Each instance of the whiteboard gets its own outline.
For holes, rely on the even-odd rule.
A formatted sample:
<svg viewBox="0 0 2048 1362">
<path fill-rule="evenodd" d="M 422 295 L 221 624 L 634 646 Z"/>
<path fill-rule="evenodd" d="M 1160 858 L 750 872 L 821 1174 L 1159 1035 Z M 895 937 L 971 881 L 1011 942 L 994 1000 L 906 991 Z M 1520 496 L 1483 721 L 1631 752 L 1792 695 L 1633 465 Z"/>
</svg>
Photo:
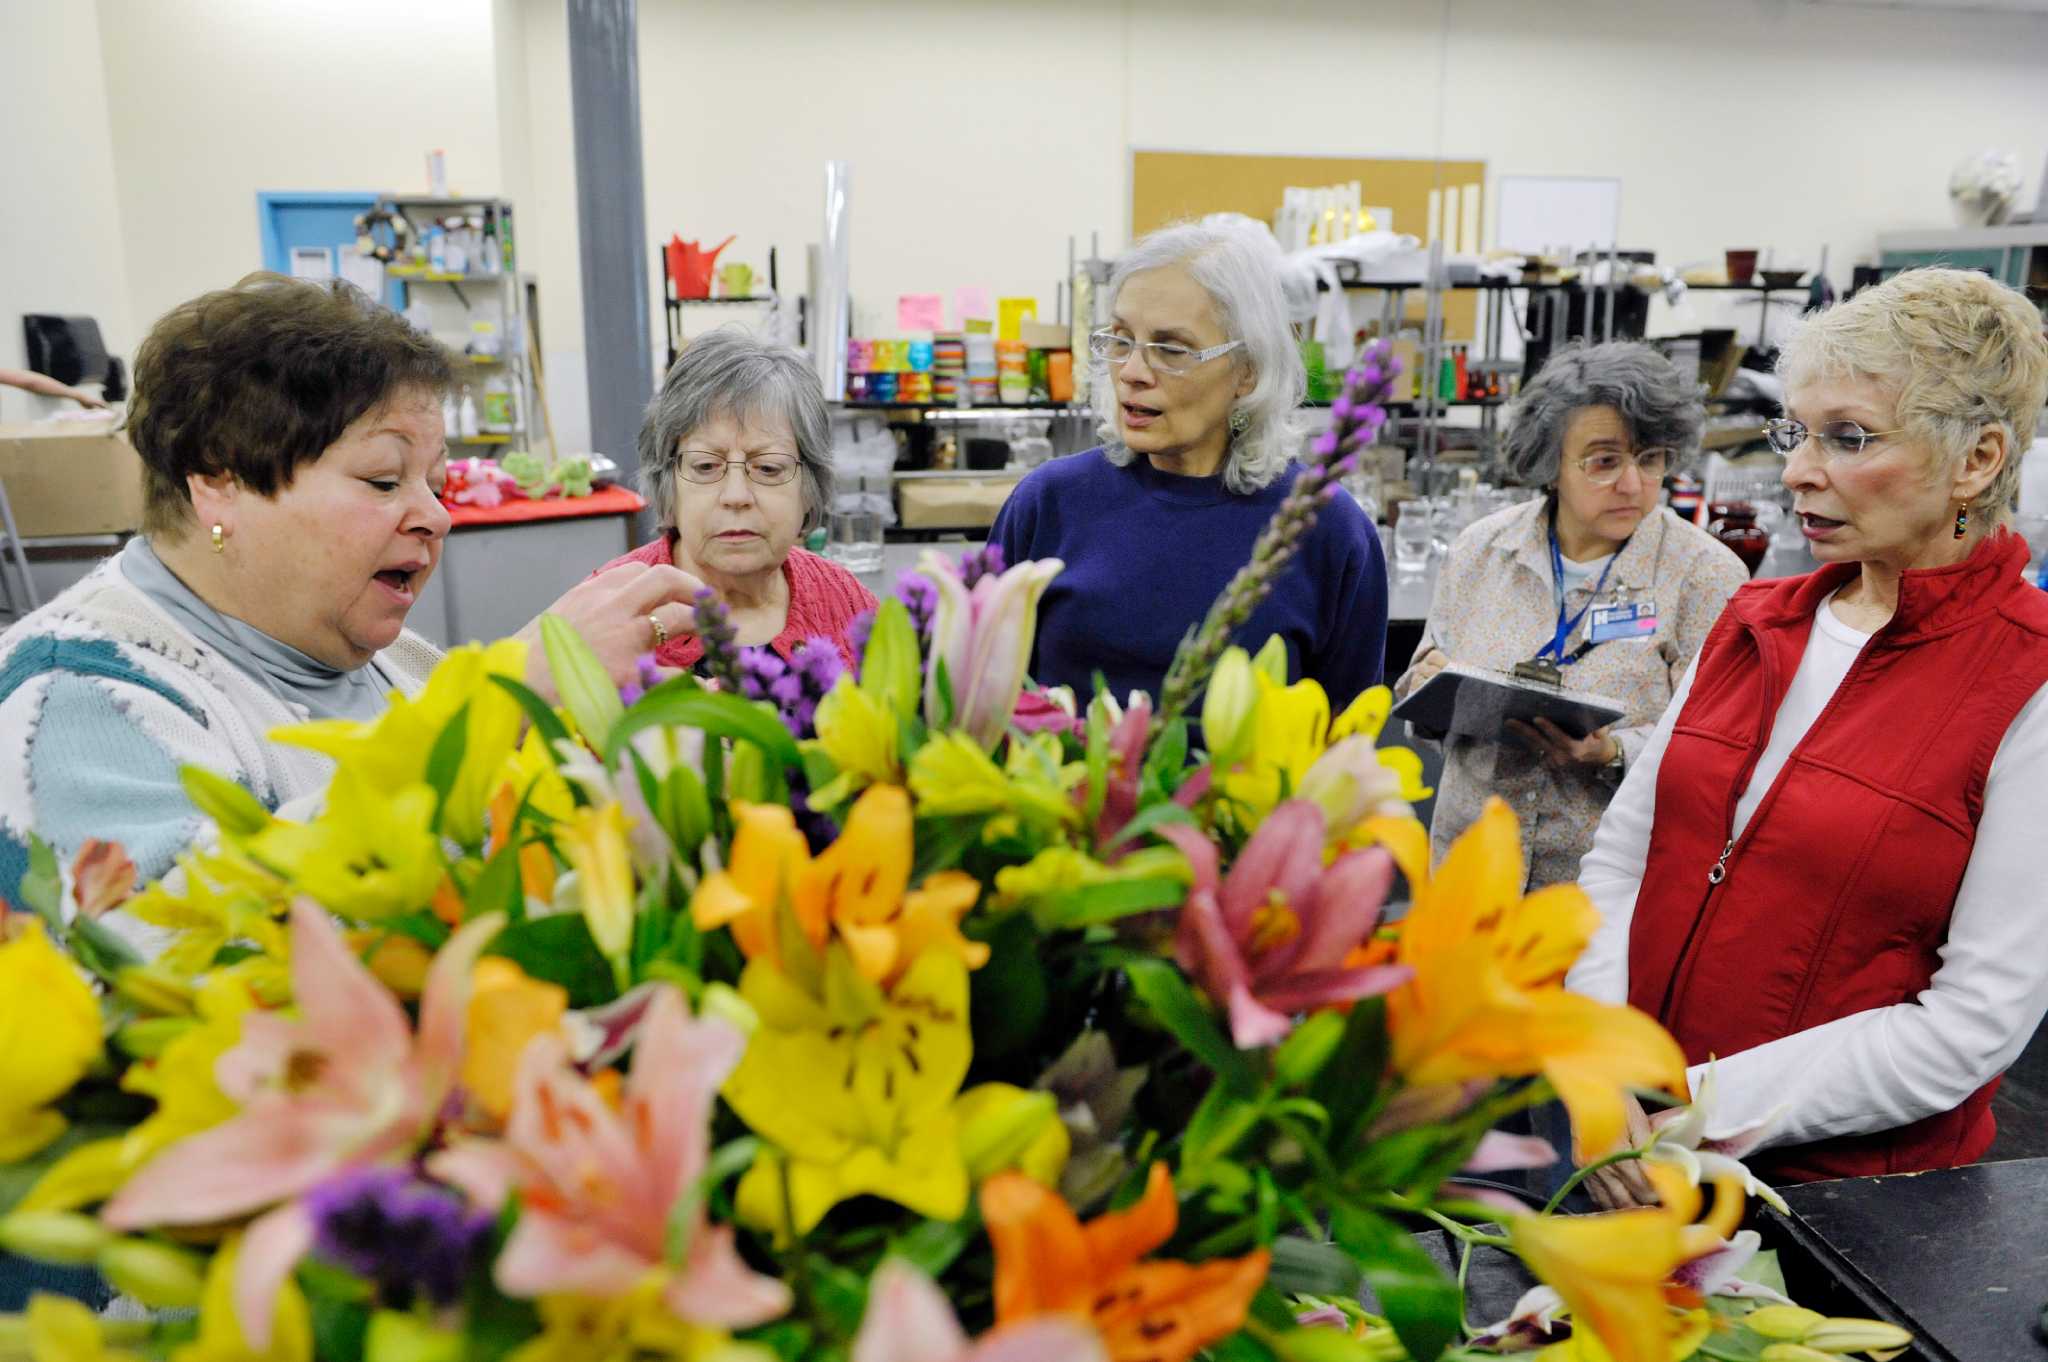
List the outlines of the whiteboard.
<svg viewBox="0 0 2048 1362">
<path fill-rule="evenodd" d="M 1621 186 L 1619 178 L 1500 175 L 1497 180 L 1495 237 L 1499 249 L 1532 253 L 1559 246 L 1607 248 L 1618 244 Z"/>
</svg>

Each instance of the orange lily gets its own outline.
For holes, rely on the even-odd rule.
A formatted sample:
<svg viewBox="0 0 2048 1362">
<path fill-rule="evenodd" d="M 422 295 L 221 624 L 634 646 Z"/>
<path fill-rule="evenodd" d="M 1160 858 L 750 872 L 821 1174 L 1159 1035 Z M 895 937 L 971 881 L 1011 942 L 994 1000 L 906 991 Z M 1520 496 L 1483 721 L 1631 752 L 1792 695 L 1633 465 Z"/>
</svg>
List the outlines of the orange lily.
<svg viewBox="0 0 2048 1362">
<path fill-rule="evenodd" d="M 1393 854 L 1413 889 L 1414 906 L 1401 923 L 1396 960 L 1414 971 L 1411 979 L 1388 995 L 1394 1069 L 1411 1085 L 1421 1087 L 1542 1073 L 1570 1112 L 1580 1159 L 1616 1146 L 1624 1135 L 1623 1092 L 1630 1085 L 1658 1086 L 1683 1096 L 1686 1090 L 1684 1056 L 1675 1041 L 1652 1018 L 1632 1008 L 1601 1003 L 1564 991 L 1563 977 L 1598 925 L 1597 912 L 1576 885 L 1554 885 L 1523 897 L 1524 871 L 1515 816 L 1497 797 L 1453 846 L 1433 875 L 1429 871 L 1427 834 L 1413 819 L 1370 819 L 1363 828 Z"/>
<path fill-rule="evenodd" d="M 1177 1203 L 1166 1165 L 1154 1163 L 1142 1199 L 1126 1211 L 1106 1213 L 1083 1226 L 1059 1194 L 1022 1173 L 1001 1173 L 983 1185 L 979 1201 L 996 1256 L 995 1301 L 998 1326 L 1048 1314 L 1073 1314 L 1089 1319 L 1101 1336 L 1114 1362 L 1186 1362 L 1199 1350 L 1240 1328 L 1252 1298 L 1267 1276 L 1270 1254 L 1262 1249 L 1243 1257 L 1193 1264 L 1173 1260 L 1137 1261 L 1170 1238 L 1177 1225 Z"/>
<path fill-rule="evenodd" d="M 556 880 L 554 859 L 546 845 L 537 840 L 523 844 L 518 853 L 522 891 L 526 897 L 546 902 L 551 901 Z M 517 813 L 521 798 L 520 789 L 509 781 L 500 786 L 490 805 L 491 831 L 487 852 L 495 857 L 509 839 L 512 823 Z"/>
<path fill-rule="evenodd" d="M 733 802 L 732 811 L 736 827 L 729 866 L 706 877 L 692 897 L 692 914 L 700 931 L 730 925 L 736 941 L 749 960 L 764 959 L 780 968 L 782 961 L 776 922 L 778 903 L 795 900 L 795 883 L 812 865 L 808 844 L 787 807 Z M 798 904 L 796 918 L 805 938 L 816 948 L 824 947 L 828 920 L 813 906 Z"/>
<path fill-rule="evenodd" d="M 1712 1215 L 1704 1222 L 1694 1223 L 1703 1203 L 1702 1193 L 1674 1168 L 1649 1163 L 1642 1166 L 1659 1194 L 1662 1205 L 1600 1215 L 1511 1217 L 1507 1227 L 1517 1255 L 1564 1299 L 1575 1322 L 1594 1333 L 1614 1362 L 1666 1362 L 1676 1354 L 1672 1346 L 1692 1322 L 1673 1305 L 1690 1309 L 1700 1304 L 1697 1292 L 1668 1285 L 1668 1278 L 1684 1264 L 1719 1249 L 1739 1225 L 1743 1211 L 1742 1180 L 1732 1176 L 1716 1178 Z"/>
<path fill-rule="evenodd" d="M 532 979 L 512 961 L 497 956 L 480 959 L 474 968 L 466 1019 L 466 1042 L 460 1079 L 471 1100 L 492 1120 L 502 1125 L 511 1114 L 522 1056 L 536 1036 L 556 1033 L 567 1011 L 568 994 L 560 985 Z"/>
<path fill-rule="evenodd" d="M 989 946 L 963 938 L 957 925 L 979 896 L 980 886 L 974 878 L 956 870 L 934 874 L 917 891 L 907 891 L 913 856 L 913 830 L 910 796 L 900 785 L 872 785 L 854 805 L 839 837 L 799 876 L 796 899 L 800 919 L 831 921 L 862 975 L 888 987 L 928 948 L 938 947 L 961 958 L 971 970 L 987 963 Z"/>
<path fill-rule="evenodd" d="M 708 876 L 691 902 L 698 927 L 706 930 L 729 923 L 746 957 L 782 965 L 774 915 L 778 901 L 787 899 L 809 943 L 820 949 L 835 928 L 861 975 L 889 988 L 927 949 L 940 948 L 976 969 L 988 961 L 989 947 L 963 937 L 958 924 L 980 895 L 976 879 L 954 870 L 931 875 L 916 891 L 908 888 L 913 860 L 913 825 L 909 794 L 899 785 L 873 785 L 856 801 L 838 838 L 814 860 L 788 808 L 734 804 L 736 832 L 730 869 Z"/>
</svg>

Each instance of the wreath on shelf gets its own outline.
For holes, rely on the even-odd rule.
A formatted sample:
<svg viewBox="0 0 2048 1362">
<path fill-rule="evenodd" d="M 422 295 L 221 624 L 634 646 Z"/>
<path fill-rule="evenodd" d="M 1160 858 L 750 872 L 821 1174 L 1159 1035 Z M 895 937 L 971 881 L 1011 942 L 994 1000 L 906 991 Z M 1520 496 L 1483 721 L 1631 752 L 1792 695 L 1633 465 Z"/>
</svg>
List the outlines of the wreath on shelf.
<svg viewBox="0 0 2048 1362">
<path fill-rule="evenodd" d="M 413 231 L 412 224 L 399 211 L 380 206 L 355 217 L 356 249 L 360 255 L 388 264 L 403 260 L 408 252 Z M 376 229 L 381 226 L 389 230 L 390 240 L 388 245 L 377 238 Z"/>
</svg>

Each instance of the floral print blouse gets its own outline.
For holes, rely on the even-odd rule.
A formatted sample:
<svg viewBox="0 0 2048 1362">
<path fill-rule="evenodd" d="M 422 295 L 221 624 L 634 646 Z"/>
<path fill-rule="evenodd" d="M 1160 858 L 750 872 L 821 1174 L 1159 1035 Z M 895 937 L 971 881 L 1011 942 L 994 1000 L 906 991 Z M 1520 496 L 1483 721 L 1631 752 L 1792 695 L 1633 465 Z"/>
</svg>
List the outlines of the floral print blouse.
<svg viewBox="0 0 2048 1362">
<path fill-rule="evenodd" d="M 1642 522 L 1612 564 L 1597 604 L 1655 603 L 1655 633 L 1600 644 L 1564 669 L 1565 685 L 1622 702 L 1629 712 L 1611 731 L 1622 745 L 1624 767 L 1634 762 L 1728 598 L 1749 576 L 1732 551 L 1694 525 L 1661 507 Z M 1438 647 L 1454 662 L 1507 672 L 1551 641 L 1557 620 L 1549 543 L 1549 501 L 1540 497 L 1494 514 L 1468 527 L 1455 542 L 1440 572 L 1418 651 L 1394 688 L 1397 700 L 1413 688 L 1413 662 Z M 1520 819 L 1529 888 L 1573 880 L 1621 773 L 1611 768 L 1551 767 L 1508 734 L 1497 740 L 1448 737 L 1431 830 L 1435 858 L 1477 818 L 1488 795 L 1499 794 Z M 1566 590 L 1567 618 L 1595 600 L 1593 582 Z M 1566 645 L 1567 654 L 1586 637 L 1587 621 L 1581 618 Z"/>
</svg>

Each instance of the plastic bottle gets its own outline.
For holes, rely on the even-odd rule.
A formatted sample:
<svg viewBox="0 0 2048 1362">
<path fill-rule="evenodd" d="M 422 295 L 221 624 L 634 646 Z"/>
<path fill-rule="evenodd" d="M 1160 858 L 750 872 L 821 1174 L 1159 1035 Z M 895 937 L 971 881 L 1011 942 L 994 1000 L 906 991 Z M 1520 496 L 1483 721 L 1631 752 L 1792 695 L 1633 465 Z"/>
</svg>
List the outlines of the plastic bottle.
<svg viewBox="0 0 2048 1362">
<path fill-rule="evenodd" d="M 460 416 L 456 397 L 452 391 L 444 393 L 442 408 L 445 435 L 451 439 L 460 436 Z"/>
<path fill-rule="evenodd" d="M 513 407 L 510 383 L 503 374 L 495 374 L 486 380 L 483 393 L 481 420 L 483 430 L 501 433 L 511 432 L 513 424 Z"/>
<path fill-rule="evenodd" d="M 486 218 L 483 233 L 482 243 L 480 251 L 482 268 L 485 273 L 495 275 L 502 273 L 503 260 L 494 222 Z"/>
<path fill-rule="evenodd" d="M 459 433 L 462 438 L 473 438 L 480 433 L 478 410 L 469 389 L 465 386 L 458 406 L 459 424 Z"/>
<path fill-rule="evenodd" d="M 427 239 L 428 264 L 431 271 L 437 273 L 445 272 L 447 266 L 446 247 L 446 232 L 436 225 L 428 230 Z"/>
</svg>

